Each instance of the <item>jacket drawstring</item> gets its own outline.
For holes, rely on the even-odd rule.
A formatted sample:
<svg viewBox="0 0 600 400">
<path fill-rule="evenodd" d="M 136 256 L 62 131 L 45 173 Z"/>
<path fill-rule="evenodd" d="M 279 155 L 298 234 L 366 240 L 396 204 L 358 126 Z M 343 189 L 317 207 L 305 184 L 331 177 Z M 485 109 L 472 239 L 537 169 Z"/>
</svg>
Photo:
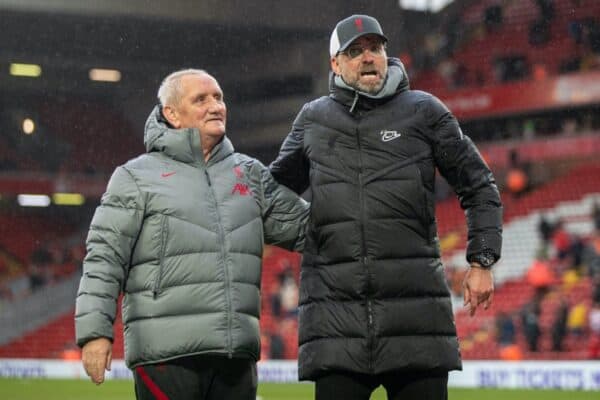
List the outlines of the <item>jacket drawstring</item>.
<svg viewBox="0 0 600 400">
<path fill-rule="evenodd" d="M 352 115 L 354 112 L 354 110 L 356 106 L 358 101 L 359 95 L 358 91 L 355 91 L 355 95 L 351 106 L 349 111 Z"/>
</svg>

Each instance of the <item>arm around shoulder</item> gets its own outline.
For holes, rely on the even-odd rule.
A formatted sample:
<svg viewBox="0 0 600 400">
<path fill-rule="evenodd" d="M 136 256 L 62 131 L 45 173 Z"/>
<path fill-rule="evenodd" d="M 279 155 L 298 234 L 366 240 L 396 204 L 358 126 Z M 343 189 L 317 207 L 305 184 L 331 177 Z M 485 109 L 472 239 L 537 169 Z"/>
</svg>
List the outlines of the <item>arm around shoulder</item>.
<svg viewBox="0 0 600 400">
<path fill-rule="evenodd" d="M 263 222 L 265 243 L 275 245 L 289 250 L 302 251 L 304 247 L 305 229 L 308 222 L 310 205 L 297 194 L 285 186 L 277 183 L 271 174 L 268 168 L 256 161 L 254 168 L 260 180 L 260 195 L 261 211 Z"/>
</svg>

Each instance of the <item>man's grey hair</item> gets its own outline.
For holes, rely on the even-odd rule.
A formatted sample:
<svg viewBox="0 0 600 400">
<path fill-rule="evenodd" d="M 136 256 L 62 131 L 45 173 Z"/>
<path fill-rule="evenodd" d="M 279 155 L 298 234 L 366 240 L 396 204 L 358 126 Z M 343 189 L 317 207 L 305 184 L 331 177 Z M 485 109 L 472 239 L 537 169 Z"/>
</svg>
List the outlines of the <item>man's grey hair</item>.
<svg viewBox="0 0 600 400">
<path fill-rule="evenodd" d="M 189 75 L 209 75 L 205 70 L 199 69 L 184 69 L 172 73 L 163 80 L 158 90 L 157 96 L 160 103 L 163 106 L 169 105 L 174 106 L 178 106 L 180 103 L 182 94 L 181 81 L 182 77 Z"/>
</svg>

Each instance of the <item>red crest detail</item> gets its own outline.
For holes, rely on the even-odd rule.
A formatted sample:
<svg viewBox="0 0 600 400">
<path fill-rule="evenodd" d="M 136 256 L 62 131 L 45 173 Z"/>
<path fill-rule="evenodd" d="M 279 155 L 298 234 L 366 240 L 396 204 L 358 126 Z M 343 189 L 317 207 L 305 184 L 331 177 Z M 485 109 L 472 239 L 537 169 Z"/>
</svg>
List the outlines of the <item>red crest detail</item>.
<svg viewBox="0 0 600 400">
<path fill-rule="evenodd" d="M 242 196 L 246 196 L 250 194 L 250 192 L 249 188 L 247 184 L 240 183 L 236 183 L 232 191 L 232 195 L 233 194 L 237 193 Z"/>
<path fill-rule="evenodd" d="M 363 26 L 363 22 L 361 18 L 356 18 L 354 21 L 355 24 L 358 31 L 361 32 L 364 30 Z"/>
</svg>

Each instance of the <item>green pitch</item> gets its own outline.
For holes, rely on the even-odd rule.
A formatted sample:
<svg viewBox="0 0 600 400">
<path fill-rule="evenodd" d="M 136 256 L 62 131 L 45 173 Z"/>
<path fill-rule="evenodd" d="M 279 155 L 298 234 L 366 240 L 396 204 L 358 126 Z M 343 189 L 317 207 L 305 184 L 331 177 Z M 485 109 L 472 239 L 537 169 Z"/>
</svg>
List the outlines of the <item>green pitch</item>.
<svg viewBox="0 0 600 400">
<path fill-rule="evenodd" d="M 0 377 L 0 400 L 7 400 L 131 400 L 135 399 L 133 392 L 133 381 L 119 380 L 108 381 L 98 387 L 88 381 L 82 380 L 6 379 Z M 551 391 L 483 389 L 450 389 L 449 400 L 561 400 L 565 399 L 574 400 L 599 400 L 600 392 L 570 391 Z M 270 384 L 264 383 L 259 385 L 259 396 L 261 400 L 312 400 L 314 393 L 313 384 Z M 386 400 L 385 391 L 380 387 L 371 398 L 371 400 Z"/>
</svg>

